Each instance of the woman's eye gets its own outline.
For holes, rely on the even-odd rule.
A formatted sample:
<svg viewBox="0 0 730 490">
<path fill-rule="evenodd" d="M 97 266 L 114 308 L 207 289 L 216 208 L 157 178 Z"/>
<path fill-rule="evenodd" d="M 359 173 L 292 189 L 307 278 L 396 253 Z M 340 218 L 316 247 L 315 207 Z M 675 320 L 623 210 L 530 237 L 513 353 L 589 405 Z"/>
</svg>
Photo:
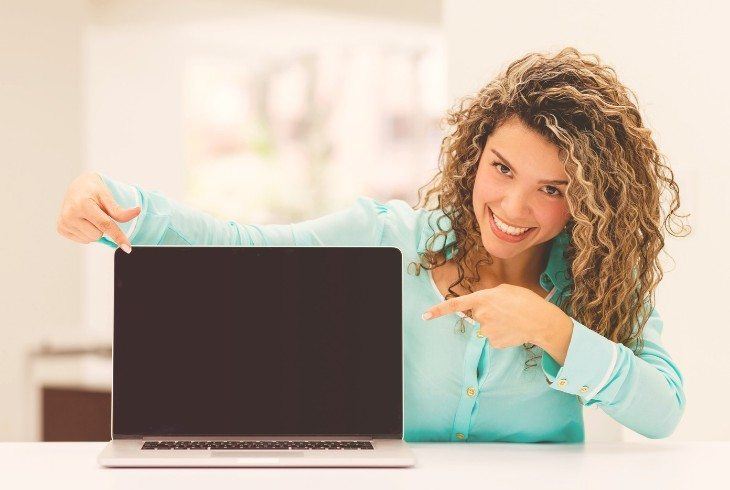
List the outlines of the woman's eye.
<svg viewBox="0 0 730 490">
<path fill-rule="evenodd" d="M 499 172 L 505 175 L 510 171 L 509 167 L 499 162 L 494 162 L 492 165 L 496 167 Z M 503 168 L 507 169 L 507 173 L 502 171 L 501 168 Z"/>
<path fill-rule="evenodd" d="M 550 186 L 546 186 L 545 189 L 555 191 L 553 192 L 545 192 L 550 196 L 559 196 L 562 194 L 561 193 L 557 188 Z"/>
</svg>

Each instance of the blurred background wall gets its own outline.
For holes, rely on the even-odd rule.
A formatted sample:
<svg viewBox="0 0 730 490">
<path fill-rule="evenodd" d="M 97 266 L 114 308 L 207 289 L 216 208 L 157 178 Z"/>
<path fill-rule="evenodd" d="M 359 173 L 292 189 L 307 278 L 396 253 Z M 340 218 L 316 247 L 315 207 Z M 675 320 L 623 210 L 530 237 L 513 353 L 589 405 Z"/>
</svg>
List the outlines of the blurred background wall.
<svg viewBox="0 0 730 490">
<path fill-rule="evenodd" d="M 51 2 L 29 1 L 4 1 L 0 6 L 0 146 L 1 150 L 0 201 L 3 225 L 0 238 L 0 440 L 27 440 L 32 437 L 26 430 L 27 351 L 48 336 L 85 334 L 82 319 L 83 251 L 72 242 L 60 240 L 54 228 L 65 185 L 86 167 L 83 155 L 85 136 L 83 126 L 83 40 L 88 6 L 84 0 Z"/>
<path fill-rule="evenodd" d="M 627 2 L 583 2 L 498 4 L 472 0 L 336 1 L 6 0 L 0 6 L 0 131 L 3 232 L 0 241 L 0 440 L 69 439 L 42 407 L 93 414 L 109 410 L 102 398 L 110 383 L 109 345 L 112 325 L 112 249 L 99 244 L 82 246 L 57 235 L 55 224 L 66 187 L 81 171 L 96 170 L 190 204 L 223 218 L 252 223 L 291 222 L 343 208 L 361 194 L 385 199 L 399 198 L 415 204 L 416 189 L 428 181 L 436 169 L 440 118 L 456 99 L 476 90 L 512 60 L 530 51 L 556 50 L 568 44 L 599 55 L 639 97 L 640 109 L 676 174 L 694 233 L 687 239 L 668 239 L 667 274 L 659 290 L 657 307 L 665 321 L 664 342 L 684 373 L 688 403 L 684 418 L 672 440 L 730 439 L 724 407 L 730 398 L 722 389 L 730 371 L 730 362 L 720 353 L 729 336 L 721 307 L 730 278 L 723 254 L 729 235 L 723 226 L 730 204 L 724 185 L 730 174 L 718 144 L 729 128 L 725 115 L 730 97 L 722 84 L 728 72 L 721 62 L 728 39 L 712 1 L 663 4 L 661 8 Z M 644 439 L 613 422 L 599 410 L 586 410 L 587 440 Z"/>
</svg>

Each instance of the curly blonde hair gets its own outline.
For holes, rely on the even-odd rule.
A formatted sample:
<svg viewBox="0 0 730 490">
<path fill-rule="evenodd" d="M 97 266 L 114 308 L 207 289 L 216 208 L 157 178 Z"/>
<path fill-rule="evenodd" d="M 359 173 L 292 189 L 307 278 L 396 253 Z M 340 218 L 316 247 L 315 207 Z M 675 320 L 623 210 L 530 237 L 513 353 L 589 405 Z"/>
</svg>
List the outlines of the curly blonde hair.
<svg viewBox="0 0 730 490">
<path fill-rule="evenodd" d="M 664 275 L 658 256 L 665 244 L 662 227 L 675 237 L 688 235 L 677 211 L 680 205 L 679 190 L 672 171 L 652 138 L 651 131 L 643 125 L 634 94 L 619 81 L 613 68 L 603 64 L 596 55 L 582 53 L 568 46 L 553 56 L 540 53 L 530 53 L 517 60 L 474 95 L 462 98 L 448 113 L 444 121 L 453 129 L 442 140 L 437 174 L 418 191 L 418 203 L 414 208 L 426 207 L 434 194 L 437 205 L 450 220 L 456 239 L 457 251 L 452 258 L 458 268 L 459 278 L 449 286 L 446 299 L 460 295 L 451 289 L 458 284 L 471 293 L 480 279 L 478 271 L 480 263 L 492 264 L 491 256 L 482 245 L 473 207 L 472 194 L 480 158 L 488 137 L 499 125 L 514 116 L 559 148 L 569 180 L 565 194 L 571 217 L 565 227 L 570 239 L 565 253 L 572 290 L 561 297 L 558 306 L 572 317 L 610 340 L 643 349 L 642 331 L 655 302 L 655 290 Z M 446 263 L 445 250 L 427 250 L 421 256 L 420 268 L 432 269 Z M 672 199 L 663 219 L 661 197 L 664 190 L 668 190 Z M 526 368 L 536 365 L 534 355 L 526 360 Z M 443 230 L 439 221 L 437 236 L 444 236 L 451 230 Z M 422 190 L 435 181 L 435 185 L 422 197 Z M 534 345 L 523 344 L 529 354 Z"/>
</svg>

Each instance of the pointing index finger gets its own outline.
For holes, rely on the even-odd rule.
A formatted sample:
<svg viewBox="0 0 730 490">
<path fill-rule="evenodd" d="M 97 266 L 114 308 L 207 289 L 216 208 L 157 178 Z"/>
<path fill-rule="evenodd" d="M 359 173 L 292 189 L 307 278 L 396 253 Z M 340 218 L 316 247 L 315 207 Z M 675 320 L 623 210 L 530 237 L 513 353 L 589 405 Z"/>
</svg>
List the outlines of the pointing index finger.
<svg viewBox="0 0 730 490">
<path fill-rule="evenodd" d="M 113 219 L 102 211 L 97 206 L 91 209 L 91 215 L 86 218 L 90 221 L 102 232 L 110 236 L 112 240 L 114 240 L 118 246 L 129 246 L 129 240 Z"/>
<path fill-rule="evenodd" d="M 433 319 L 448 313 L 457 312 L 462 314 L 459 316 L 464 316 L 462 312 L 471 309 L 470 295 L 467 295 L 449 299 L 428 309 L 421 317 L 425 320 Z"/>
</svg>

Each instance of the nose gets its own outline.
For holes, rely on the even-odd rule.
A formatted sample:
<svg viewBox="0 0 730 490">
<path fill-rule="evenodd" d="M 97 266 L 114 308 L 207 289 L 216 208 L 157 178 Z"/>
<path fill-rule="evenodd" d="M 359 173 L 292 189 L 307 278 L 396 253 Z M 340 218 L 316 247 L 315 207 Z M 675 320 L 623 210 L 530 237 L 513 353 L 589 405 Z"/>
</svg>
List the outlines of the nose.
<svg viewBox="0 0 730 490">
<path fill-rule="evenodd" d="M 504 213 L 503 219 L 519 225 L 529 224 L 531 222 L 530 218 L 531 214 L 530 210 L 530 206 L 526 195 L 515 188 L 504 196 L 501 203 L 502 213 Z"/>
</svg>

